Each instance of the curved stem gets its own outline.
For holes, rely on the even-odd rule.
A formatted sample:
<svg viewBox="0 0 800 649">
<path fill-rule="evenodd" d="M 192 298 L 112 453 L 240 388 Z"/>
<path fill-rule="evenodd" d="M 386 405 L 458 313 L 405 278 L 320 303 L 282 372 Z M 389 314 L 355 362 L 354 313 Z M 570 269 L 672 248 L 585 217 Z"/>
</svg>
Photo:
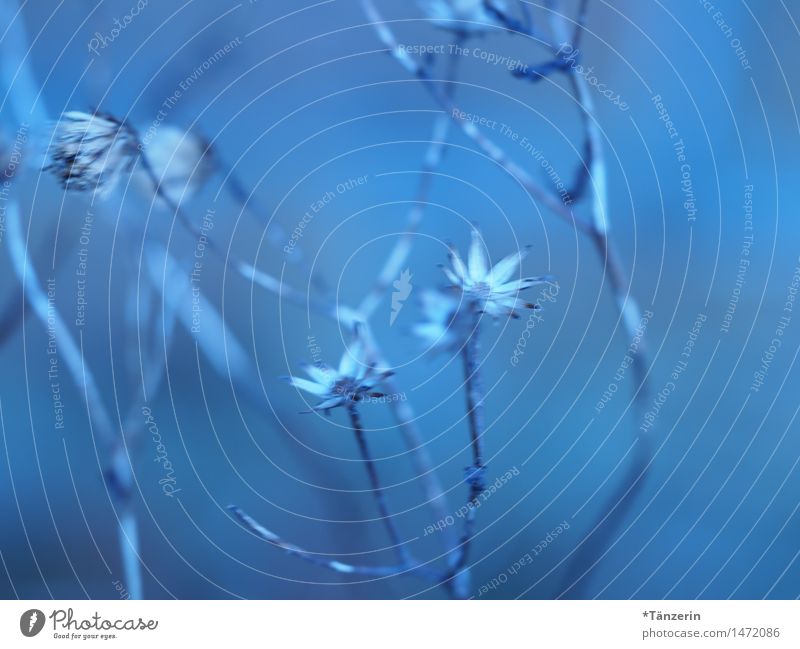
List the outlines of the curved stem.
<svg viewBox="0 0 800 649">
<path fill-rule="evenodd" d="M 75 341 L 55 305 L 45 293 L 35 270 L 28 262 L 26 240 L 23 236 L 18 204 L 12 202 L 7 209 L 7 224 L 11 257 L 14 269 L 22 285 L 25 297 L 31 304 L 33 311 L 45 327 L 57 332 L 60 352 L 75 383 L 82 390 L 92 432 L 101 436 L 112 451 L 111 465 L 105 477 L 110 492 L 115 498 L 119 507 L 117 514 L 120 549 L 127 587 L 133 599 L 143 599 L 138 532 L 131 501 L 131 492 L 133 481 L 132 468 L 126 445 L 114 433 L 113 420 L 105 408 L 101 391 L 92 371 L 85 362 L 82 346 Z"/>
<path fill-rule="evenodd" d="M 318 554 L 307 551 L 298 546 L 284 540 L 274 533 L 261 525 L 240 508 L 234 505 L 227 507 L 245 527 L 261 539 L 283 550 L 289 554 L 320 567 L 328 569 L 341 574 L 354 574 L 366 576 L 383 577 L 407 574 L 414 574 L 438 583 L 443 577 L 438 572 L 418 563 L 404 563 L 399 565 L 381 566 L 367 566 L 345 563 L 334 560 L 328 559 Z"/>
<path fill-rule="evenodd" d="M 491 159 L 504 169 L 515 179 L 538 201 L 545 205 L 550 211 L 570 225 L 586 232 L 591 232 L 591 223 L 576 217 L 573 210 L 510 158 L 505 151 L 488 138 L 470 121 L 465 118 L 466 112 L 461 110 L 452 100 L 445 96 L 437 84 L 433 84 L 427 71 L 420 65 L 402 48 L 371 0 L 362 0 L 362 5 L 376 32 L 391 54 L 411 75 L 423 82 L 423 86 L 451 119 L 459 126 L 464 134 L 471 140 Z"/>
<path fill-rule="evenodd" d="M 349 405 L 348 410 L 352 428 L 358 444 L 360 453 L 366 467 L 374 497 L 392 543 L 402 564 L 409 564 L 409 555 L 397 529 L 394 519 L 389 510 L 384 493 L 381 487 L 375 464 L 370 454 L 359 413 L 355 405 Z"/>
<path fill-rule="evenodd" d="M 255 283 L 265 289 L 291 301 L 299 306 L 309 306 L 315 310 L 338 319 L 338 312 L 335 307 L 319 300 L 310 300 L 308 296 L 288 286 L 277 279 L 257 269 L 251 264 L 230 256 L 216 243 L 208 238 L 207 248 L 226 266 L 245 279 Z M 198 238 L 203 236 L 184 209 L 173 200 L 163 189 L 160 181 L 144 153 L 140 158 L 143 168 L 149 179 L 157 196 L 165 202 L 169 209 L 173 211 L 187 231 Z"/>
<path fill-rule="evenodd" d="M 467 411 L 470 430 L 470 444 L 472 451 L 472 465 L 466 469 L 466 477 L 469 488 L 466 516 L 460 546 L 451 569 L 455 575 L 467 565 L 470 546 L 473 539 L 478 498 L 485 488 L 484 477 L 486 469 L 483 459 L 483 439 L 484 429 L 483 407 L 484 394 L 480 373 L 480 362 L 479 329 L 480 313 L 477 312 L 477 307 L 472 306 L 475 313 L 472 330 L 462 350 Z"/>
<path fill-rule="evenodd" d="M 259 225 L 264 226 L 264 221 L 261 215 L 267 213 L 266 209 L 259 203 L 252 193 L 246 190 L 244 185 L 231 167 L 220 160 L 219 156 L 215 156 L 224 172 L 224 187 L 230 195 Z M 297 264 L 303 271 L 308 274 L 311 285 L 321 294 L 326 294 L 329 289 L 321 276 L 312 273 L 312 268 L 301 247 L 295 246 L 292 255 L 287 257 L 288 262 Z M 267 242 L 274 246 L 277 251 L 281 248 L 276 241 L 277 237 L 288 236 L 277 223 L 273 222 L 269 225 L 273 230 L 271 234 L 267 236 Z"/>
<path fill-rule="evenodd" d="M 447 497 L 435 472 L 431 458 L 424 444 L 424 438 L 416 422 L 416 415 L 409 401 L 397 401 L 391 400 L 389 406 L 396 421 L 412 460 L 414 470 L 422 488 L 426 504 L 431 511 L 435 520 L 445 520 L 450 513 L 447 502 Z M 451 577 L 443 584 L 453 598 L 463 599 L 469 596 L 470 584 L 469 569 L 464 569 L 457 575 Z M 372 335 L 370 327 L 365 323 L 360 330 L 367 352 L 368 358 L 377 366 L 391 366 L 381 353 Z M 451 558 L 450 564 L 455 563 L 453 558 L 459 550 L 459 540 L 452 527 L 447 526 L 439 532 L 440 543 L 445 555 Z M 401 389 L 391 375 L 382 381 L 387 392 L 391 394 L 401 394 Z"/>
</svg>

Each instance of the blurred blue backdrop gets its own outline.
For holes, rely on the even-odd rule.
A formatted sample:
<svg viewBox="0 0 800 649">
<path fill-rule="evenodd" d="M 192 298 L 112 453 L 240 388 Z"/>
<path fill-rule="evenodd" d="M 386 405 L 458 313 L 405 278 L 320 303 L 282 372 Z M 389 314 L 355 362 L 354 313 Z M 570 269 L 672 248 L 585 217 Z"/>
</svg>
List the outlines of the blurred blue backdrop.
<svg viewBox="0 0 800 649">
<path fill-rule="evenodd" d="M 518 364 L 509 362 L 528 318 L 483 325 L 488 482 L 514 468 L 520 471 L 479 508 L 471 565 L 475 597 L 796 598 L 800 593 L 798 381 L 799 315 L 785 309 L 800 256 L 797 222 L 800 131 L 795 103 L 799 83 L 797 3 L 716 2 L 589 2 L 580 62 L 628 104 L 624 111 L 591 88 L 605 147 L 612 237 L 640 308 L 653 312 L 645 333 L 650 392 L 641 410 L 632 403 L 633 373 L 615 379 L 629 344 L 601 259 L 589 239 L 553 215 L 457 128 L 451 129 L 409 261 L 414 291 L 392 327 L 388 294 L 372 319 L 373 330 L 414 412 L 453 514 L 468 497 L 462 471 L 470 460 L 460 361 L 449 354 L 427 354 L 411 334 L 423 288 L 441 286 L 449 241 L 465 252 L 472 223 L 478 223 L 493 259 L 530 244 L 524 275 L 551 273 L 558 279 L 558 296 L 544 306 Z M 16 3 L 2 0 L 0 116 L 4 149 L 12 149 L 21 120 L 30 122 L 32 143 L 44 116 L 97 108 L 126 119 L 144 134 L 155 120 L 194 131 L 210 142 L 219 167 L 182 206 L 198 218 L 215 208 L 212 237 L 221 247 L 303 291 L 355 306 L 372 286 L 412 207 L 438 107 L 422 84 L 392 59 L 356 1 L 148 2 L 131 18 L 132 0 L 45 2 Z M 30 227 L 28 250 L 40 279 L 56 278 L 58 303 L 116 421 L 143 402 L 136 383 L 141 345 L 151 345 L 167 373 L 161 389 L 147 397 L 180 492 L 165 497 L 162 466 L 149 432 L 131 449 L 146 598 L 336 598 L 445 597 L 446 592 L 411 577 L 366 580 L 324 571 L 264 543 L 237 524 L 225 507 L 234 502 L 283 538 L 340 560 L 377 565 L 393 561 L 344 412 L 305 415 L 303 395 L 279 379 L 312 358 L 310 335 L 324 360 L 336 364 L 350 335 L 334 323 L 246 282 L 209 255 L 203 268 L 202 293 L 225 317 L 226 333 L 206 318 L 206 340 L 179 326 L 167 355 L 158 310 L 149 313 L 136 297 L 162 247 L 189 268 L 197 243 L 164 206 L 125 180 L 105 201 L 65 191 L 33 162 L 12 188 Z M 88 422 L 83 387 L 60 368 L 65 428 L 54 426 L 46 328 L 21 302 L 3 223 L 3 300 L 17 318 L 5 322 L 0 383 L 3 428 L 0 449 L 0 594 L 7 598 L 116 598 L 125 579 L 118 546 L 114 500 L 103 479 L 104 448 Z M 535 144 L 562 178 L 571 179 L 584 151 L 581 116 L 564 74 L 533 83 L 513 77 L 507 68 L 471 55 L 461 57 L 454 102 L 465 111 L 498 123 L 477 128 L 546 186 L 549 176 L 510 131 Z M 384 404 L 366 404 L 361 412 L 397 524 L 416 556 L 432 561 L 442 553 L 410 456 Z M 448 45 L 454 34 L 429 24 L 415 2 L 378 2 L 402 45 Z M 534 65 L 551 58 L 535 39 L 495 29 L 464 45 Z M 651 412 L 650 467 L 602 528 L 591 535 L 613 499 L 625 492 L 643 413 Z M 85 326 L 74 326 L 77 252 L 87 209 L 94 215 L 88 259 Z M 226 371 L 234 336 L 258 372 L 250 382 Z M 332 198 L 310 221 L 291 256 L 281 250 L 306 212 L 331 191 Z M 790 318 L 758 392 L 752 382 L 785 315 Z M 228 192 L 230 169 L 252 196 L 256 220 Z M 689 358 L 681 356 L 699 314 L 705 318 Z M 19 71 L 24 62 L 35 83 L 36 109 Z M 547 31 L 547 12 L 534 1 L 529 8 L 538 26 Z M 431 74 L 440 79 L 449 57 L 434 53 Z M 658 104 L 663 104 L 679 136 L 671 138 Z M 611 383 L 617 391 L 602 409 L 596 406 Z M 589 217 L 590 201 L 575 204 L 576 216 Z M 360 177 L 367 180 L 343 191 L 336 186 Z M 750 250 L 745 274 L 740 273 L 743 246 Z M 752 230 L 745 205 L 752 184 Z M 688 363 L 676 381 L 670 377 L 680 360 Z M 683 140 L 685 160 L 678 160 L 675 139 Z M 564 2 L 565 13 L 574 17 L 578 3 Z M 210 335 L 217 356 L 203 352 Z M 184 291 L 181 318 L 192 305 Z M 652 402 L 670 382 L 668 398 Z"/>
</svg>

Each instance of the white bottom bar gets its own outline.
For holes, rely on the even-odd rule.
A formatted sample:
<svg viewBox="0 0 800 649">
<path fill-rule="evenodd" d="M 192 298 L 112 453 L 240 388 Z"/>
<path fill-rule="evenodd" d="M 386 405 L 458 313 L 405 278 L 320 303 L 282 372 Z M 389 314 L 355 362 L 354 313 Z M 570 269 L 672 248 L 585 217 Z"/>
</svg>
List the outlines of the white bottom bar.
<svg viewBox="0 0 800 649">
<path fill-rule="evenodd" d="M 206 647 L 222 641 L 228 646 L 324 646 L 333 642 L 352 649 L 364 648 L 465 647 L 475 648 L 572 646 L 589 647 L 693 646 L 800 647 L 800 605 L 796 602 L 732 601 L 479 601 L 456 602 L 388 601 L 116 601 L 28 602 L 0 601 L 0 647 L 91 645 L 97 643 L 118 647 L 181 647 L 195 641 Z M 22 630 L 29 632 L 42 628 L 34 637 L 26 637 Z"/>
</svg>

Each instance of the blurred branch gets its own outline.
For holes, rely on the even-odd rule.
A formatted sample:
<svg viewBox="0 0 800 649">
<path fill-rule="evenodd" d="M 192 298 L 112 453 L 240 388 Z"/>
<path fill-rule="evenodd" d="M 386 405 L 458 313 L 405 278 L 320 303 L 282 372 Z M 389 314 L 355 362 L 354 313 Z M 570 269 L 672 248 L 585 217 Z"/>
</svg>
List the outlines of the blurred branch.
<svg viewBox="0 0 800 649">
<path fill-rule="evenodd" d="M 35 271 L 28 263 L 28 237 L 23 238 L 18 204 L 13 200 L 7 208 L 7 223 L 12 263 L 21 283 L 22 312 L 17 324 L 21 325 L 26 316 L 29 302 L 45 328 L 51 314 L 59 335 L 61 350 L 76 386 L 83 386 L 83 394 L 92 430 L 105 438 L 106 444 L 112 448 L 112 467 L 106 475 L 106 484 L 116 497 L 118 508 L 115 512 L 118 524 L 120 552 L 127 589 L 132 599 L 143 599 L 139 536 L 130 496 L 133 477 L 131 464 L 124 443 L 120 444 L 121 436 L 114 436 L 111 416 L 105 410 L 101 394 L 91 371 L 84 361 L 82 349 L 75 343 L 54 305 L 50 314 L 50 304 L 42 289 Z M 7 24 L 0 53 L 0 77 L 8 88 L 14 116 L 20 125 L 32 121 L 33 130 L 31 149 L 36 157 L 37 140 L 48 119 L 48 112 L 43 101 L 28 58 L 28 39 L 17 2 L 10 0 L 0 0 L 0 24 Z M 11 327 L 7 311 L 3 318 L 3 338 Z M 16 292 L 9 308 L 14 309 L 20 296 Z"/>
<path fill-rule="evenodd" d="M 399 44 L 371 0 L 361 0 L 365 11 L 380 38 L 389 49 L 390 54 L 408 71 L 421 81 L 423 85 L 470 139 L 493 160 L 519 181 L 532 196 L 542 202 L 557 216 L 567 223 L 576 227 L 588 236 L 604 264 L 610 287 L 629 339 L 634 338 L 640 318 L 639 308 L 633 297 L 629 295 L 630 283 L 615 248 L 608 235 L 608 219 L 607 176 L 601 136 L 589 87 L 585 80 L 572 71 L 570 77 L 576 91 L 581 110 L 584 127 L 587 132 L 591 157 L 589 168 L 592 181 L 593 201 L 590 220 L 578 219 L 571 208 L 533 179 L 531 175 L 512 161 L 504 151 L 481 133 L 474 124 L 460 117 L 463 112 L 438 90 L 438 86 L 432 83 L 424 69 L 415 62 Z M 557 39 L 568 33 L 556 17 L 555 24 Z M 644 354 L 639 354 L 638 362 L 644 365 Z M 637 370 L 638 375 L 644 378 L 641 366 Z M 585 6 L 580 13 L 582 17 L 585 13 Z"/>
<path fill-rule="evenodd" d="M 413 206 L 410 210 L 407 217 L 406 229 L 398 240 L 379 274 L 377 283 L 363 299 L 358 309 L 364 319 L 368 319 L 374 312 L 381 300 L 401 271 L 411 251 L 413 236 L 416 232 L 422 219 L 432 182 L 432 175 L 441 163 L 450 125 L 450 119 L 447 115 L 441 114 L 436 117 L 430 142 L 424 159 L 419 183 Z M 451 54 L 448 58 L 448 66 L 442 83 L 444 96 L 451 98 L 455 95 L 455 83 L 460 57 Z M 460 46 L 465 38 L 464 33 L 457 33 L 453 46 Z"/>
<path fill-rule="evenodd" d="M 421 432 L 418 427 L 416 415 L 409 401 L 390 400 L 389 405 L 413 462 L 415 473 L 421 484 L 426 500 L 426 504 L 430 508 L 435 520 L 445 520 L 449 513 L 446 497 L 435 471 Z M 470 570 L 462 570 L 459 574 L 451 576 L 444 585 L 453 596 L 460 599 L 468 597 L 470 590 Z M 382 354 L 373 337 L 370 327 L 365 323 L 360 330 L 368 356 L 376 366 L 386 366 L 390 365 Z M 451 526 L 447 526 L 439 532 L 440 541 L 446 558 L 452 565 L 453 554 L 458 548 L 459 542 Z M 400 388 L 391 375 L 382 381 L 389 394 L 401 394 Z"/>
<path fill-rule="evenodd" d="M 215 155 L 224 173 L 223 184 L 230 195 L 259 225 L 264 226 L 263 216 L 268 212 L 258 201 L 254 194 L 246 189 L 232 168 L 220 161 L 219 156 Z M 301 247 L 297 245 L 292 249 L 292 253 L 288 258 L 289 262 L 297 265 L 308 274 L 311 284 L 322 294 L 327 293 L 328 288 L 322 278 L 312 273 L 312 269 Z M 267 241 L 278 250 L 277 240 L 289 238 L 277 222 L 273 221 L 268 226 L 272 231 L 267 237 Z"/>
<path fill-rule="evenodd" d="M 130 497 L 132 478 L 130 459 L 118 445 L 118 437 L 113 434 L 114 426 L 111 418 L 103 405 L 103 398 L 91 369 L 84 363 L 83 350 L 72 338 L 66 325 L 55 306 L 44 292 L 34 269 L 28 264 L 26 240 L 23 236 L 18 203 L 10 201 L 7 211 L 7 229 L 12 263 L 24 290 L 24 295 L 31 303 L 33 311 L 47 330 L 52 319 L 52 329 L 58 332 L 58 349 L 77 387 L 82 387 L 87 411 L 93 430 L 104 438 L 107 445 L 113 449 L 111 467 L 106 477 L 109 486 L 120 506 L 117 516 L 120 539 L 120 547 L 127 588 L 133 599 L 143 598 L 138 532 L 131 508 Z"/>
<path fill-rule="evenodd" d="M 547 0 L 555 43 L 546 38 L 539 39 L 555 53 L 555 60 L 534 68 L 535 74 L 530 77 L 537 80 L 554 72 L 566 72 L 581 110 L 581 118 L 586 137 L 585 148 L 588 160 L 585 165 L 592 189 L 591 219 L 578 219 L 572 209 L 553 193 L 536 182 L 530 174 L 511 160 L 504 150 L 482 134 L 475 125 L 460 117 L 463 113 L 432 81 L 427 70 L 415 62 L 404 48 L 400 47 L 393 33 L 372 0 L 361 0 L 366 15 L 392 57 L 410 74 L 419 80 L 432 97 L 483 152 L 511 175 L 536 199 L 562 220 L 586 234 L 603 262 L 605 273 L 623 326 L 630 341 L 636 337 L 641 315 L 635 299 L 629 294 L 630 282 L 608 233 L 609 213 L 607 189 L 607 169 L 603 149 L 602 137 L 588 83 L 565 62 L 562 53 L 564 46 L 571 43 L 573 51 L 581 38 L 588 5 L 587 0 L 580 0 L 579 9 L 573 33 L 569 35 L 566 19 L 559 11 L 555 0 Z M 641 345 L 634 364 L 635 381 L 634 402 L 642 403 L 646 394 L 646 351 Z M 575 185 L 576 192 L 583 193 L 587 181 L 579 170 Z M 641 453 L 632 471 L 641 476 Z M 492 2 L 484 2 L 490 11 Z"/>
<path fill-rule="evenodd" d="M 207 247 L 221 262 L 225 267 L 229 268 L 241 277 L 280 297 L 284 298 L 298 306 L 309 307 L 313 310 L 338 320 L 340 315 L 335 306 L 321 299 L 317 299 L 296 290 L 285 283 L 242 260 L 232 257 L 213 240 L 208 238 Z M 204 237 L 183 207 L 175 202 L 164 190 L 159 179 L 145 155 L 141 155 L 140 159 L 144 171 L 151 183 L 155 194 L 162 199 L 188 232 L 198 239 Z"/>
</svg>

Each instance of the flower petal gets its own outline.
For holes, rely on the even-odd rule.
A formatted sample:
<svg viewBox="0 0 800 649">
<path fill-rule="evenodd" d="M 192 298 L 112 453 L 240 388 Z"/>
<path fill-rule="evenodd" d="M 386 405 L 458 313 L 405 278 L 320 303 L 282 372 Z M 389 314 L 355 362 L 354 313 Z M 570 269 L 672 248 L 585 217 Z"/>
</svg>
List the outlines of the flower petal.
<svg viewBox="0 0 800 649">
<path fill-rule="evenodd" d="M 364 359 L 364 348 L 363 343 L 356 338 L 348 347 L 345 351 L 340 361 L 338 372 L 341 377 L 355 378 L 363 375 L 367 368 Z"/>
<path fill-rule="evenodd" d="M 336 372 L 331 368 L 323 364 L 316 364 L 302 363 L 301 366 L 311 378 L 315 382 L 324 385 L 330 386 L 334 384 L 336 380 Z"/>
<path fill-rule="evenodd" d="M 326 400 L 314 406 L 312 410 L 319 411 L 325 411 L 341 405 L 347 400 L 342 397 L 337 396 Z"/>
<path fill-rule="evenodd" d="M 329 387 L 324 385 L 319 384 L 309 380 L 296 377 L 289 377 L 290 384 L 297 388 L 318 396 L 323 396 L 329 393 Z"/>
<path fill-rule="evenodd" d="M 338 368 L 338 374 L 342 377 L 353 377 L 356 369 L 356 363 L 351 353 L 350 348 L 346 349 L 341 358 Z"/>
<path fill-rule="evenodd" d="M 449 257 L 455 274 L 459 281 L 453 283 L 460 286 L 468 279 L 469 275 L 467 269 L 458 252 L 454 247 L 449 247 Z"/>
<path fill-rule="evenodd" d="M 497 263 L 490 271 L 487 282 L 493 287 L 501 285 L 509 280 L 517 269 L 522 259 L 525 255 L 525 252 L 518 252 L 507 256 Z"/>
<path fill-rule="evenodd" d="M 497 294 L 511 293 L 515 293 L 519 291 L 524 290 L 538 284 L 549 283 L 553 280 L 552 276 L 547 275 L 545 276 L 530 277 L 512 281 L 494 288 L 493 292 Z"/>
<path fill-rule="evenodd" d="M 459 288 L 462 284 L 462 280 L 459 279 L 454 272 L 445 266 L 440 266 L 447 278 L 453 286 L 458 286 Z"/>
<path fill-rule="evenodd" d="M 469 266 L 469 275 L 473 282 L 481 282 L 486 280 L 488 272 L 486 256 L 484 249 L 484 244 L 478 231 L 473 228 L 472 235 L 472 240 L 469 252 L 468 264 Z"/>
</svg>

